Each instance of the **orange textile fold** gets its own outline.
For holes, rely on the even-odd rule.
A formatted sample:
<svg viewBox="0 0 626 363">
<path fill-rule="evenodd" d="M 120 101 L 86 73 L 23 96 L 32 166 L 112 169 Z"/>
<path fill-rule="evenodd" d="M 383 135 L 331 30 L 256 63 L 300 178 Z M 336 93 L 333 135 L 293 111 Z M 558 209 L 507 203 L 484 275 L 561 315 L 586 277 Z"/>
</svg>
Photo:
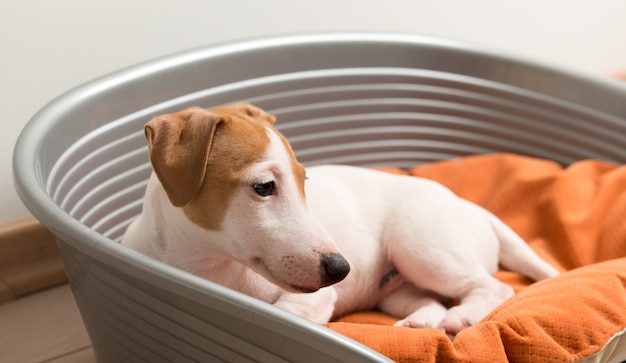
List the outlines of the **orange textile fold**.
<svg viewBox="0 0 626 363">
<path fill-rule="evenodd" d="M 501 362 L 512 361 L 575 361 L 599 351 L 611 337 L 626 328 L 626 257 L 626 222 L 626 167 L 595 160 L 581 161 L 564 168 L 554 162 L 507 154 L 468 157 L 435 163 L 410 169 L 407 174 L 435 180 L 448 187 L 458 195 L 483 206 L 498 216 L 524 238 L 538 254 L 564 272 L 558 277 L 533 284 L 524 276 L 501 270 L 496 277 L 512 286 L 518 293 L 478 324 L 461 332 L 452 342 L 439 330 L 400 328 L 391 326 L 396 319 L 377 312 L 362 312 L 349 315 L 327 325 L 331 328 L 379 351 L 396 361 L 452 362 L 479 361 Z"/>
</svg>

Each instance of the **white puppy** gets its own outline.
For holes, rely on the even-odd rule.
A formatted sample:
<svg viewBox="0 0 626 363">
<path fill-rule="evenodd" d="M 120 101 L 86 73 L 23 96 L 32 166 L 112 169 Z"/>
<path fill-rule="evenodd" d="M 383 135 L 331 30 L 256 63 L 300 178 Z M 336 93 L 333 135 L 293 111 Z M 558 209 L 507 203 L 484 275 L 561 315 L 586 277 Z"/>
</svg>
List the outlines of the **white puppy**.
<svg viewBox="0 0 626 363">
<path fill-rule="evenodd" d="M 451 336 L 479 321 L 498 305 L 513 295 L 513 290 L 493 277 L 499 264 L 537 280 L 557 275 L 557 270 L 538 257 L 520 237 L 488 211 L 456 196 L 446 188 L 429 180 L 346 166 L 321 166 L 304 169 L 296 160 L 287 140 L 273 127 L 274 117 L 251 105 L 237 104 L 207 111 L 197 108 L 154 118 L 145 127 L 154 172 L 147 187 L 142 215 L 129 226 L 122 243 L 147 255 L 320 323 L 353 311 L 376 308 L 400 318 L 396 325 L 414 327 L 433 327 L 443 329 Z M 448 309 L 444 303 L 457 299 L 459 304 Z"/>
</svg>

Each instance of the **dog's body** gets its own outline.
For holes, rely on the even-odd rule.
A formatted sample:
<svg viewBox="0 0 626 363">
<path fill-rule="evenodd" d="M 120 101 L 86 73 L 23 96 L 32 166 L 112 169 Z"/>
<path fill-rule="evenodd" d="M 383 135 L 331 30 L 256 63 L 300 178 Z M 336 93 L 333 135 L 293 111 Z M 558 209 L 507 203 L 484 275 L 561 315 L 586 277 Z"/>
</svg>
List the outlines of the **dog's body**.
<svg viewBox="0 0 626 363">
<path fill-rule="evenodd" d="M 456 196 L 441 185 L 421 178 L 401 176 L 349 166 L 323 166 L 308 168 L 305 173 L 284 137 L 273 128 L 273 117 L 252 106 L 240 104 L 207 111 L 196 108 L 156 118 L 146 125 L 146 132 L 154 171 L 147 188 L 142 215 L 129 228 L 121 243 L 152 257 L 321 323 L 349 312 L 377 307 L 390 314 L 402 318 L 397 325 L 441 328 L 451 335 L 479 321 L 494 308 L 513 295 L 513 290 L 493 277 L 499 264 L 537 280 L 557 275 L 557 271 L 536 255 L 521 238 L 489 212 Z M 444 299 L 458 299 L 460 304 L 447 310 Z"/>
</svg>

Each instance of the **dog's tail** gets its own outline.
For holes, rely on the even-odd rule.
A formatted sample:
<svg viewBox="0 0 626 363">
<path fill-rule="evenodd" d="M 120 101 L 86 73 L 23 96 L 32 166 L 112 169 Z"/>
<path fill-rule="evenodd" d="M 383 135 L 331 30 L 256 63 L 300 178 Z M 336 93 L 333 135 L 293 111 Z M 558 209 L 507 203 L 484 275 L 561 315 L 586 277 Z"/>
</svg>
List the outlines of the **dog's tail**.
<svg viewBox="0 0 626 363">
<path fill-rule="evenodd" d="M 551 277 L 558 275 L 559 271 L 536 254 L 532 248 L 515 232 L 507 225 L 494 215 L 488 212 L 489 216 L 489 220 L 492 227 L 500 241 L 499 260 L 502 266 L 512 271 L 520 273 L 525 275 L 536 281 Z"/>
</svg>

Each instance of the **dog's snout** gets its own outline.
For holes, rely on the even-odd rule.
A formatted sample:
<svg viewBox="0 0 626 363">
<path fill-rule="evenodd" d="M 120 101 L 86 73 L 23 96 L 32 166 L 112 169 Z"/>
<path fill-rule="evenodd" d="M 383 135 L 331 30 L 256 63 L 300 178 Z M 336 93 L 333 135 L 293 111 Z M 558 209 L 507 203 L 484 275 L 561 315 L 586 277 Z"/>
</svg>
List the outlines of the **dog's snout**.
<svg viewBox="0 0 626 363">
<path fill-rule="evenodd" d="M 322 256 L 320 264 L 320 273 L 322 282 L 326 285 L 330 285 L 338 282 L 344 279 L 348 274 L 350 270 L 350 266 L 347 260 L 341 255 L 337 253 L 327 254 Z"/>
</svg>

